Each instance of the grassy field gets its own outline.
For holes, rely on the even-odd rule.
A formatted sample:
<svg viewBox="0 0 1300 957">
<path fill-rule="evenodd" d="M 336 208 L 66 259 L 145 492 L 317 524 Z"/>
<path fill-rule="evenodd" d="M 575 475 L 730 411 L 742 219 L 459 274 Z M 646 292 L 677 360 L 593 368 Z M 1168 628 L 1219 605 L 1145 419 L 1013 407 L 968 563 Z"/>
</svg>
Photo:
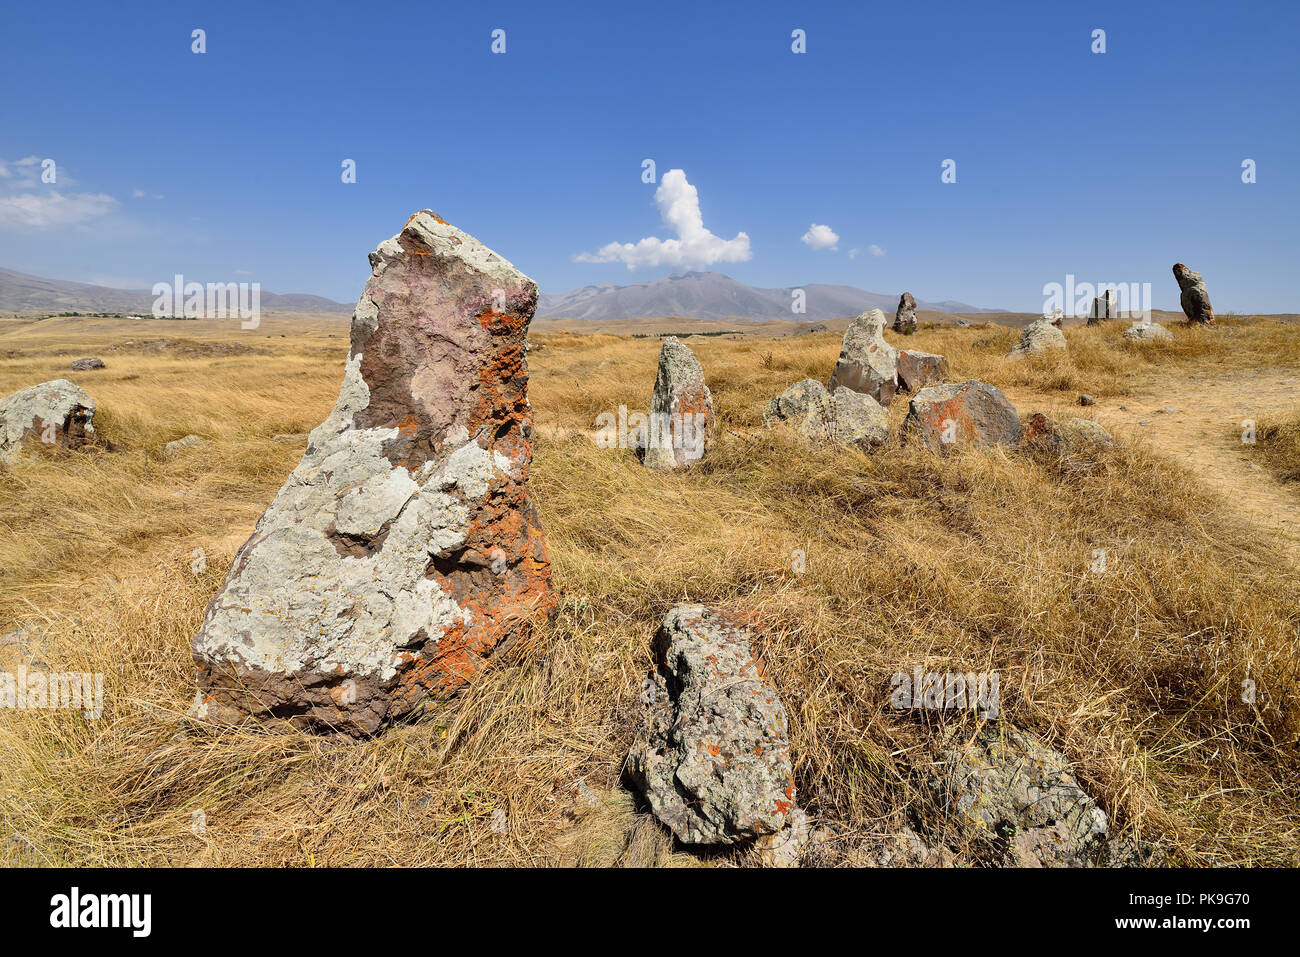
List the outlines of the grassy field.
<svg viewBox="0 0 1300 957">
<path fill-rule="evenodd" d="M 839 351 L 838 331 L 792 337 L 690 338 L 712 389 L 723 435 L 712 457 L 676 475 L 647 472 L 629 451 L 596 448 L 591 431 L 600 412 L 648 408 L 659 341 L 603 334 L 537 333 L 530 361 L 538 437 L 532 492 L 548 536 L 562 612 L 532 645 L 491 671 L 458 704 L 364 742 L 193 727 L 184 717 L 195 693 L 189 643 L 233 556 L 305 447 L 273 436 L 308 432 L 328 414 L 341 378 L 347 324 L 329 320 L 283 320 L 244 332 L 236 324 L 0 319 L 0 395 L 60 376 L 76 381 L 97 399 L 96 431 L 116 449 L 28 457 L 0 475 L 0 635 L 27 624 L 34 639 L 0 648 L 0 671 L 26 660 L 105 675 L 105 713 L 96 721 L 71 712 L 0 712 L 0 862 L 82 865 L 641 864 L 693 866 L 748 860 L 678 848 L 619 784 L 655 626 L 669 607 L 686 599 L 756 614 L 770 624 L 769 672 L 790 713 L 799 803 L 838 834 L 827 863 L 862 863 L 873 839 L 910 821 L 941 835 L 968 864 L 967 835 L 949 831 L 918 786 L 936 740 L 973 723 L 968 715 L 889 710 L 889 675 L 910 670 L 1000 671 L 1003 717 L 1061 749 L 1119 829 L 1161 843 L 1177 865 L 1300 865 L 1297 568 L 1266 530 L 1141 432 L 1117 431 L 1117 448 L 1060 459 L 995 449 L 937 457 L 893 441 L 874 455 L 800 448 L 760 427 L 766 400 L 800 378 L 827 379 Z M 1296 326 L 1245 318 L 1208 330 L 1173 327 L 1175 341 L 1139 346 L 1121 340 L 1122 323 L 1068 328 L 1069 353 L 1016 363 L 1003 358 L 1018 335 L 1012 328 L 925 328 L 905 345 L 949 356 L 953 382 L 976 377 L 1005 389 L 1022 414 L 1070 409 L 1081 391 L 1110 406 L 1139 391 L 1208 371 L 1227 377 L 1300 370 Z M 78 355 L 101 355 L 107 369 L 73 374 L 67 364 Z M 192 432 L 206 441 L 168 459 L 161 446 Z M 1107 550 L 1107 572 L 1091 572 L 1094 549 Z M 1242 701 L 1245 680 L 1258 688 L 1253 705 Z M 890 410 L 896 426 L 907 410 L 902 398 Z"/>
</svg>

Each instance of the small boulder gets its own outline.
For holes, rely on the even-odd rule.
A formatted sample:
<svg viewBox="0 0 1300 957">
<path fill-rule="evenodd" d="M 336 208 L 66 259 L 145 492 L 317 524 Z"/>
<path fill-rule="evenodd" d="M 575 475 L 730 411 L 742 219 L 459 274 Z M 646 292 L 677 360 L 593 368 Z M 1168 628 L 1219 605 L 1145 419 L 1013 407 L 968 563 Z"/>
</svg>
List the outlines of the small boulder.
<svg viewBox="0 0 1300 957">
<path fill-rule="evenodd" d="M 96 408 L 93 399 L 78 386 L 66 379 L 57 379 L 24 389 L 0 400 L 0 462 L 11 463 L 18 458 L 26 441 L 32 441 L 60 449 L 74 449 L 89 444 L 94 438 L 93 419 Z"/>
<path fill-rule="evenodd" d="M 897 373 L 900 390 L 913 393 L 930 386 L 942 384 L 949 374 L 948 363 L 945 356 L 910 350 L 900 350 L 898 354 Z"/>
<path fill-rule="evenodd" d="M 912 398 L 902 429 L 905 440 L 920 442 L 935 452 L 943 452 L 956 445 L 969 443 L 979 446 L 998 444 L 1018 447 L 1022 437 L 1022 429 L 1018 414 L 1004 394 L 994 386 L 974 380 L 962 383 L 924 388 Z"/>
<path fill-rule="evenodd" d="M 1062 320 L 1058 317 L 1046 317 L 1033 321 L 1023 329 L 1020 340 L 1006 358 L 1016 359 L 1034 355 L 1039 355 L 1052 350 L 1063 350 L 1067 348 L 1067 342 L 1061 328 Z"/>
<path fill-rule="evenodd" d="M 1095 404 L 1095 400 L 1093 396 L 1089 394 L 1080 394 L 1078 401 L 1079 405 L 1084 406 L 1090 406 Z"/>
<path fill-rule="evenodd" d="M 86 371 L 105 368 L 105 363 L 100 359 L 96 357 L 86 357 L 77 359 L 72 362 L 70 367 L 72 371 Z"/>
<path fill-rule="evenodd" d="M 900 334 L 909 335 L 916 331 L 917 321 L 915 312 L 916 304 L 914 297 L 909 292 L 905 292 L 901 295 L 893 326 L 893 331 Z"/>
<path fill-rule="evenodd" d="M 1039 412 L 1030 417 L 1024 429 L 1023 436 L 1024 444 L 1033 449 L 1055 454 L 1060 454 L 1071 448 L 1089 445 L 1104 447 L 1114 447 L 1114 439 L 1104 427 L 1094 421 L 1076 417 L 1056 419 Z"/>
<path fill-rule="evenodd" d="M 1129 341 L 1141 342 L 1162 341 L 1172 341 L 1174 337 L 1166 328 L 1159 324 L 1152 322 L 1140 322 L 1133 325 L 1122 333 L 1123 338 Z"/>
<path fill-rule="evenodd" d="M 805 334 L 810 334 L 828 331 L 828 326 L 824 323 L 817 323 L 810 326 L 805 330 Z"/>
<path fill-rule="evenodd" d="M 805 441 L 811 443 L 825 442 L 852 447 L 867 452 L 885 443 L 889 437 L 890 423 L 888 412 L 869 396 L 841 386 L 829 393 L 819 381 L 808 379 L 794 384 L 770 402 L 763 418 L 766 427 L 788 426 Z"/>
<path fill-rule="evenodd" d="M 889 405 L 898 389 L 897 364 L 899 351 L 884 341 L 883 332 L 886 320 L 882 310 L 875 309 L 860 315 L 850 324 L 843 337 L 841 354 L 828 384 L 828 389 L 832 394 L 841 386 L 868 395 L 883 406 Z"/>
<path fill-rule="evenodd" d="M 1202 275 L 1192 270 L 1182 263 L 1176 263 L 1172 269 L 1180 290 L 1180 304 L 1189 322 L 1212 326 L 1216 325 L 1214 313 Z"/>
<path fill-rule="evenodd" d="M 705 382 L 703 369 L 691 350 L 674 337 L 669 335 L 663 342 L 659 358 L 657 376 L 651 404 L 650 440 L 645 451 L 643 462 L 648 468 L 673 469 L 701 459 L 714 446 L 716 427 L 711 394 Z"/>
<path fill-rule="evenodd" d="M 187 449 L 201 444 L 203 440 L 200 436 L 193 434 L 188 434 L 182 438 L 166 443 L 163 447 L 163 453 L 166 458 L 172 458 L 178 455 Z"/>
<path fill-rule="evenodd" d="M 795 807 L 795 790 L 785 709 L 763 672 L 761 640 L 743 621 L 701 605 L 680 605 L 669 611 L 654 639 L 655 666 L 642 694 L 646 718 L 628 756 L 628 779 L 645 797 L 656 818 L 686 844 L 744 844 L 781 831 Z"/>
</svg>

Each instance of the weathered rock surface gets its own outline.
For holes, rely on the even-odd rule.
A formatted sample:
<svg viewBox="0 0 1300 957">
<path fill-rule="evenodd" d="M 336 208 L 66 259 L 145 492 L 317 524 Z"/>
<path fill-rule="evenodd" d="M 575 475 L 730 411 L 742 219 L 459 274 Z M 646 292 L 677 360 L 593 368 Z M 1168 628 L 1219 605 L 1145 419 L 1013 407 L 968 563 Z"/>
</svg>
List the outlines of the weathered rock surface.
<svg viewBox="0 0 1300 957">
<path fill-rule="evenodd" d="M 915 312 L 916 304 L 914 297 L 908 292 L 904 292 L 900 298 L 893 325 L 894 332 L 902 334 L 909 335 L 916 331 L 917 321 Z"/>
<path fill-rule="evenodd" d="M 1111 448 L 1115 443 L 1113 438 L 1105 428 L 1095 421 L 1078 417 L 1054 418 L 1040 412 L 1032 414 L 1024 428 L 1023 439 L 1026 446 L 1058 455 L 1071 448 L 1090 445 Z"/>
<path fill-rule="evenodd" d="M 897 367 L 898 351 L 883 339 L 885 316 L 881 310 L 874 309 L 858 316 L 848 327 L 843 337 L 841 354 L 828 384 L 828 391 L 833 393 L 841 386 L 868 395 L 884 407 L 889 405 L 898 389 Z"/>
<path fill-rule="evenodd" d="M 1120 866 L 1130 862 L 1108 845 L 1109 826 L 1106 814 L 1078 784 L 1065 757 L 1013 727 L 985 727 L 972 741 L 963 741 L 943 751 L 939 757 L 939 772 L 929 783 L 944 811 L 1005 854 L 1015 866 L 1043 867 Z"/>
<path fill-rule="evenodd" d="M 917 441 L 938 452 L 945 451 L 957 445 L 972 444 L 979 446 L 998 444 L 1018 446 L 1022 437 L 1022 428 L 1017 412 L 1003 393 L 996 387 L 974 380 L 963 383 L 925 388 L 912 398 L 902 429 L 905 441 Z"/>
<path fill-rule="evenodd" d="M 913 393 L 930 386 L 942 384 L 950 373 L 946 356 L 910 350 L 899 350 L 897 362 L 897 375 L 900 390 Z"/>
<path fill-rule="evenodd" d="M 716 438 L 716 425 L 711 394 L 706 384 L 702 367 L 690 349 L 670 335 L 662 343 L 655 386 L 651 403 L 651 439 L 645 451 L 643 462 L 648 468 L 671 469 L 699 460 L 712 449 Z"/>
<path fill-rule="evenodd" d="M 1044 317 L 1032 322 L 1023 329 L 1020 340 L 1012 349 L 1007 357 L 1014 359 L 1041 354 L 1053 350 L 1063 350 L 1067 348 L 1067 341 L 1061 329 L 1062 319 L 1054 317 Z"/>
<path fill-rule="evenodd" d="M 189 448 L 202 444 L 203 440 L 200 436 L 193 434 L 188 434 L 180 439 L 171 441 L 164 444 L 163 449 L 164 456 L 168 458 L 172 458 Z"/>
<path fill-rule="evenodd" d="M 494 653 L 528 636 L 536 616 L 552 612 L 555 602 L 542 532 L 526 489 L 533 443 L 523 343 L 537 300 L 537 286 L 503 258 L 426 209 L 371 254 L 372 275 L 356 307 L 341 394 L 330 416 L 311 433 L 306 452 L 239 552 L 193 643 L 201 693 L 194 711 L 217 721 L 279 718 L 301 728 L 367 734 L 410 714 L 429 695 L 447 695 L 475 679 Z"/>
<path fill-rule="evenodd" d="M 1100 296 L 1094 298 L 1087 323 L 1088 326 L 1099 325 L 1102 321 L 1117 318 L 1117 303 L 1115 290 L 1106 288 Z"/>
<path fill-rule="evenodd" d="M 867 452 L 883 444 L 889 437 L 890 421 L 888 412 L 869 396 L 841 386 L 830 392 L 816 380 L 807 379 L 794 384 L 770 402 L 763 416 L 765 427 L 787 426 L 808 443 L 828 442 L 832 444 L 849 446 Z"/>
<path fill-rule="evenodd" d="M 100 359 L 96 357 L 86 357 L 77 359 L 72 362 L 70 367 L 72 371 L 86 371 L 105 368 L 105 363 Z"/>
<path fill-rule="evenodd" d="M 644 694 L 645 723 L 632 747 L 627 764 L 630 781 L 645 796 L 655 816 L 683 842 L 694 844 L 736 844 L 779 833 L 795 808 L 795 792 L 785 709 L 764 675 L 758 638 L 745 624 L 718 611 L 697 605 L 680 605 L 668 612 L 654 640 L 655 669 Z"/>
<path fill-rule="evenodd" d="M 1181 263 L 1177 263 L 1171 268 L 1180 289 L 1180 304 L 1189 322 L 1212 326 L 1216 325 L 1214 313 L 1202 275 Z"/>
<path fill-rule="evenodd" d="M 904 828 L 890 834 L 875 847 L 870 863 L 876 867 L 889 868 L 924 868 L 951 867 L 955 865 L 956 857 L 948 848 L 941 846 L 931 847 L 920 835 L 910 828 Z"/>
<path fill-rule="evenodd" d="M 1166 328 L 1159 324 L 1152 322 L 1136 323 L 1122 333 L 1123 339 L 1140 342 L 1147 341 L 1172 341 L 1174 337 Z"/>
<path fill-rule="evenodd" d="M 95 404 L 89 395 L 69 380 L 57 379 L 21 390 L 0 401 L 0 462 L 11 463 L 19 457 L 26 442 L 35 442 L 60 449 L 76 449 L 93 441 Z"/>
</svg>

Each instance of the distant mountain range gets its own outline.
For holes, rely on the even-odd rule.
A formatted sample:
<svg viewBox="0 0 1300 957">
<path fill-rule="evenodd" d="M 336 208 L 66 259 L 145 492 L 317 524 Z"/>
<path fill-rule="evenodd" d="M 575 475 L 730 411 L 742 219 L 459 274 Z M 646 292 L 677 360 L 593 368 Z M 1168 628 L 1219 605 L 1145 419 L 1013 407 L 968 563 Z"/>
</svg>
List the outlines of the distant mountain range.
<svg viewBox="0 0 1300 957">
<path fill-rule="evenodd" d="M 76 282 L 48 279 L 0 268 L 0 312 L 23 313 L 96 312 L 150 314 L 155 297 L 150 290 L 128 290 Z M 291 294 L 279 295 L 262 290 L 260 294 L 260 308 L 272 312 L 328 313 L 351 313 L 355 304 L 344 304 L 322 297 L 306 294 Z"/>
<path fill-rule="evenodd" d="M 881 294 L 843 285 L 810 284 L 805 286 L 774 289 L 751 287 L 717 272 L 691 272 L 619 287 L 611 283 L 587 286 L 560 294 L 541 294 L 537 317 L 589 320 L 652 318 L 676 316 L 703 319 L 822 321 L 856 314 L 877 307 L 892 315 L 898 304 L 899 293 Z M 149 290 L 127 290 L 76 282 L 48 279 L 0 268 L 0 313 L 100 312 L 150 314 L 155 297 Z M 350 314 L 355 305 L 308 294 L 275 294 L 262 290 L 260 300 L 263 311 L 326 314 Z M 930 302 L 917 299 L 917 309 L 946 313 L 1000 312 L 955 301 Z M 794 289 L 803 289 L 805 312 L 792 311 Z"/>
<path fill-rule="evenodd" d="M 879 294 L 844 285 L 809 284 L 804 286 L 771 289 L 748 286 L 720 273 L 696 271 L 625 286 L 610 284 L 591 285 L 558 295 L 542 294 L 537 312 L 538 317 L 600 320 L 678 316 L 705 319 L 722 319 L 819 321 L 855 315 L 876 307 L 892 315 L 897 308 L 901 293 Z M 1002 312 L 953 301 L 929 302 L 917 299 L 917 309 L 946 313 Z M 804 290 L 805 313 L 791 312 L 795 288 Z"/>
</svg>

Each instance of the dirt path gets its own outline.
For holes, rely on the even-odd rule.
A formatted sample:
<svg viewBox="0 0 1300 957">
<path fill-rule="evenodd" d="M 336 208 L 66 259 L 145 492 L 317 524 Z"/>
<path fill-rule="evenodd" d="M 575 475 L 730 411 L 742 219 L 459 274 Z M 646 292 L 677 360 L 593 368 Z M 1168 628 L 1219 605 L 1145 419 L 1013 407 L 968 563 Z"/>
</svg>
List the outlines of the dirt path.
<svg viewBox="0 0 1300 957">
<path fill-rule="evenodd" d="M 1242 443 L 1243 420 L 1261 421 L 1265 417 L 1300 406 L 1300 368 L 1282 368 L 1220 371 L 1155 377 L 1139 382 L 1133 396 L 1101 400 L 1090 410 L 1105 427 L 1143 438 L 1195 471 L 1256 524 L 1276 534 L 1280 544 L 1300 565 L 1300 484 L 1280 482 L 1266 467 L 1255 464 L 1254 446 Z"/>
</svg>

